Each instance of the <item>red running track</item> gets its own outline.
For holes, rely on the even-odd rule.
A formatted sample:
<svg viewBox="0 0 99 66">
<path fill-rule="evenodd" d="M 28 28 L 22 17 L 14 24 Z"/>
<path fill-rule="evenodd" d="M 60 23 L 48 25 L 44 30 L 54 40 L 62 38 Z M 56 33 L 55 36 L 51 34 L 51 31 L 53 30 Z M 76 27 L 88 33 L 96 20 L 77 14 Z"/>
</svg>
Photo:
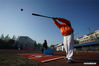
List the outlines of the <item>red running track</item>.
<svg viewBox="0 0 99 66">
<path fill-rule="evenodd" d="M 38 53 L 34 53 L 30 54 L 28 53 L 26 54 L 20 54 L 18 55 L 23 56 L 29 59 L 41 62 L 46 62 L 58 59 L 63 58 L 65 58 L 65 56 L 57 56 L 49 55 L 45 55 Z"/>
</svg>

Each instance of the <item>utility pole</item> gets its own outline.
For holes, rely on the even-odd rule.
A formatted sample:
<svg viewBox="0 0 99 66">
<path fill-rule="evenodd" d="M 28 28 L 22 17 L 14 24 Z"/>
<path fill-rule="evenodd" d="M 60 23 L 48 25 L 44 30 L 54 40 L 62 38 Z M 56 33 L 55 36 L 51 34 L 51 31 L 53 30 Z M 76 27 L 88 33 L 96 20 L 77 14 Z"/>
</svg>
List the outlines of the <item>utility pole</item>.
<svg viewBox="0 0 99 66">
<path fill-rule="evenodd" d="M 89 26 L 88 29 L 89 34 L 91 34 L 91 28 Z"/>
</svg>

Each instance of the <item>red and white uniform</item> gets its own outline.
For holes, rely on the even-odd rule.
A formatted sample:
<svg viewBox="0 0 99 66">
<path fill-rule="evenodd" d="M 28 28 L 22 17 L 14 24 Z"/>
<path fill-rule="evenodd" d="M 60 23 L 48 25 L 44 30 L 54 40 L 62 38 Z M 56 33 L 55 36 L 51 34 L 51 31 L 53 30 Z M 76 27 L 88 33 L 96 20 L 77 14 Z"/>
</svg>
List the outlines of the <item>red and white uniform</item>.
<svg viewBox="0 0 99 66">
<path fill-rule="evenodd" d="M 66 53 L 66 57 L 68 60 L 72 60 L 73 58 L 73 49 L 74 41 L 73 43 L 74 37 L 73 33 L 74 31 L 71 25 L 70 21 L 67 20 L 63 18 L 56 18 L 58 19 L 54 19 L 54 24 L 56 24 L 56 25 L 60 30 L 62 35 L 63 35 L 64 39 L 63 43 L 64 41 L 64 46 Z M 62 22 L 62 23 L 61 25 L 58 21 Z"/>
</svg>

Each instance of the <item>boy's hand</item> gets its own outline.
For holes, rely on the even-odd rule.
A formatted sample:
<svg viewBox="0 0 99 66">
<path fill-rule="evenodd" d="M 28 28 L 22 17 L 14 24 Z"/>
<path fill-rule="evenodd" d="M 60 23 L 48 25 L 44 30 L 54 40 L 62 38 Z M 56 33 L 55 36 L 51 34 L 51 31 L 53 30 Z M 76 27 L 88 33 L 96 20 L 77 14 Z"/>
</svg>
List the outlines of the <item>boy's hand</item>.
<svg viewBox="0 0 99 66">
<path fill-rule="evenodd" d="M 52 17 L 53 21 L 54 20 L 58 19 L 56 17 Z"/>
</svg>

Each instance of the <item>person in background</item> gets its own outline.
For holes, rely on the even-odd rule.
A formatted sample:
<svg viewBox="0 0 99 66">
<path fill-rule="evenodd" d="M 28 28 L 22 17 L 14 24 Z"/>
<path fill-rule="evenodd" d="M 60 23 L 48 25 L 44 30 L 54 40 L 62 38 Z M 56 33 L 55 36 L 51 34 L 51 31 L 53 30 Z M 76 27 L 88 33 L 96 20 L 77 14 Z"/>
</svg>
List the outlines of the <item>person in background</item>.
<svg viewBox="0 0 99 66">
<path fill-rule="evenodd" d="M 43 45 L 42 50 L 42 54 L 45 48 L 46 50 L 48 48 L 47 43 L 47 41 L 45 39 Z"/>
<path fill-rule="evenodd" d="M 64 40 L 63 40 L 64 46 L 66 52 L 66 58 L 67 58 L 67 61 L 68 63 L 73 63 L 73 45 L 74 45 L 74 41 L 73 40 L 74 40 L 74 36 L 73 33 L 74 31 L 69 20 L 62 18 L 59 17 L 59 18 L 52 18 L 54 22 L 54 24 L 56 24 L 56 25 L 60 29 L 62 35 L 63 35 Z M 61 22 L 60 24 L 59 22 Z M 61 24 L 62 23 L 62 24 Z"/>
</svg>

